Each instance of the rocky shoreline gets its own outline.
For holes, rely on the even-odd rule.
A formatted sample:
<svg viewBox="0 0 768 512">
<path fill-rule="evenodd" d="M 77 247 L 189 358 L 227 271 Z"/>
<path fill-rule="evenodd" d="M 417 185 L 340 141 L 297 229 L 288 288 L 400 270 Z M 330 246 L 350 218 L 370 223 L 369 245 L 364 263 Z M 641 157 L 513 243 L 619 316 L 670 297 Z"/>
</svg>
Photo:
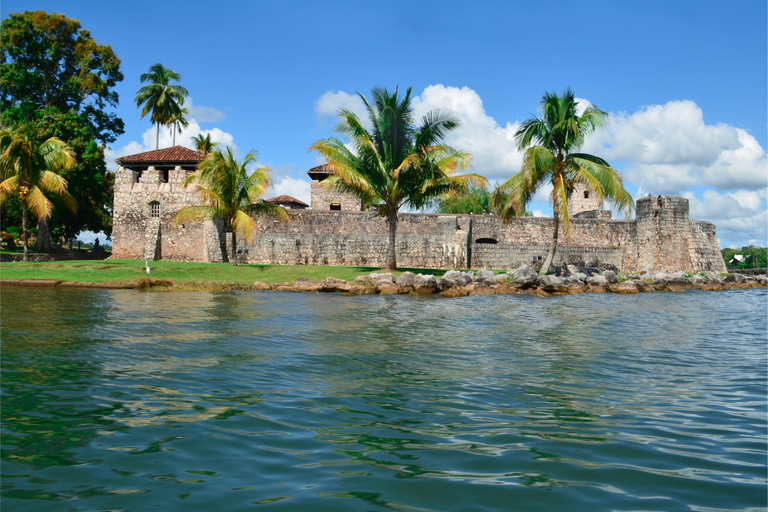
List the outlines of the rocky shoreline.
<svg viewBox="0 0 768 512">
<path fill-rule="evenodd" d="M 344 293 L 352 295 L 395 294 L 433 295 L 440 294 L 444 297 L 456 297 L 499 294 L 527 293 L 542 296 L 553 296 L 583 293 L 605 293 L 632 294 L 659 291 L 679 292 L 690 289 L 713 291 L 768 287 L 768 278 L 764 275 L 755 276 L 732 273 L 723 277 L 720 273 L 708 272 L 692 275 L 686 273 L 647 270 L 641 273 L 626 275 L 607 270 L 567 268 L 562 275 L 540 275 L 528 266 L 524 266 L 504 274 L 495 275 L 492 271 L 481 269 L 477 273 L 449 270 L 443 277 L 405 272 L 396 279 L 392 273 L 375 273 L 355 278 L 352 283 L 331 277 L 321 281 L 312 281 L 302 277 L 291 283 L 270 283 L 256 282 L 251 285 L 232 283 L 209 283 L 205 282 L 176 284 L 170 281 L 143 278 L 137 281 L 92 283 L 28 279 L 24 280 L 0 279 L 0 285 L 40 287 L 76 288 L 184 290 L 235 290 Z"/>
<path fill-rule="evenodd" d="M 574 269 L 563 276 L 547 275 L 541 276 L 525 265 L 515 271 L 499 275 L 483 269 L 475 273 L 450 270 L 442 277 L 405 272 L 397 279 L 390 273 L 375 273 L 357 278 L 351 283 L 329 277 L 323 282 L 314 282 L 300 279 L 291 284 L 254 283 L 252 289 L 261 290 L 312 292 L 342 292 L 354 295 L 377 294 L 408 294 L 427 295 L 440 294 L 444 297 L 454 297 L 499 294 L 528 293 L 543 296 L 555 296 L 588 292 L 629 294 L 658 291 L 679 292 L 688 289 L 697 289 L 713 291 L 759 287 L 768 287 L 768 279 L 765 275 L 747 276 L 739 274 L 728 274 L 725 278 L 717 273 L 703 272 L 692 277 L 681 272 L 672 273 L 647 271 L 636 275 L 622 275 L 609 270 L 601 273 L 587 269 Z"/>
</svg>

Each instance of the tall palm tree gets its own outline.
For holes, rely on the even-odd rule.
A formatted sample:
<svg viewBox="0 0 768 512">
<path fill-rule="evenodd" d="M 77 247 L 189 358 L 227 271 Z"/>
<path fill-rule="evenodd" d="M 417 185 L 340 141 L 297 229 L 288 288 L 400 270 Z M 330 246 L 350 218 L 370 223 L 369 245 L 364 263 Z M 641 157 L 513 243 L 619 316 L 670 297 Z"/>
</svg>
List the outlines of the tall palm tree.
<svg viewBox="0 0 768 512">
<path fill-rule="evenodd" d="M 189 125 L 189 121 L 184 117 L 188 114 L 188 110 L 182 106 L 177 113 L 174 113 L 169 116 L 168 121 L 172 128 L 173 138 L 173 146 L 175 146 L 175 139 L 177 131 L 180 135 L 182 132 L 182 128 L 187 128 Z"/>
<path fill-rule="evenodd" d="M 252 241 L 252 233 L 257 227 L 254 215 L 275 215 L 287 219 L 288 215 L 279 205 L 262 201 L 266 191 L 271 185 L 270 169 L 266 167 L 256 169 L 249 175 L 246 167 L 257 162 L 257 153 L 252 149 L 241 162 L 237 161 L 229 146 L 222 150 L 215 150 L 199 164 L 197 171 L 189 175 L 183 183 L 184 186 L 192 184 L 197 186 L 202 197 L 203 205 L 183 207 L 175 216 L 174 226 L 182 222 L 216 218 L 224 219 L 225 231 L 232 233 L 231 263 L 237 266 L 237 234 L 244 236 L 249 243 Z"/>
<path fill-rule="evenodd" d="M 192 139 L 195 146 L 196 152 L 202 153 L 206 155 L 210 154 L 213 150 L 219 144 L 216 142 L 212 142 L 210 134 L 204 135 L 200 134 Z"/>
<path fill-rule="evenodd" d="M 171 81 L 180 81 L 180 74 L 158 63 L 152 66 L 148 73 L 140 75 L 140 81 L 149 83 L 138 90 L 135 98 L 136 106 L 142 108 L 141 119 L 147 114 L 151 112 L 151 121 L 157 125 L 156 144 L 156 149 L 159 149 L 159 131 L 160 125 L 168 125 L 172 117 L 180 113 L 188 92 L 184 87 L 176 84 L 170 84 Z"/>
<path fill-rule="evenodd" d="M 568 199 L 576 184 L 580 183 L 597 193 L 601 200 L 607 199 L 614 203 L 620 211 L 630 214 L 634 206 L 633 197 L 624 189 L 622 175 L 602 158 L 577 151 L 582 146 L 587 135 L 608 122 L 608 114 L 592 105 L 588 106 L 580 116 L 577 112 L 577 103 L 573 91 L 569 89 L 561 96 L 546 91 L 541 101 L 542 117 L 526 119 L 514 135 L 518 150 L 525 150 L 523 164 L 521 170 L 500 186 L 492 196 L 492 201 L 505 220 L 522 215 L 535 192 L 548 181 L 553 188 L 550 198 L 553 208 L 554 226 L 552 242 L 547 256 L 541 268 L 542 273 L 548 272 L 557 248 L 559 228 L 562 221 L 566 238 L 570 238 L 570 217 L 568 209 Z"/>
<path fill-rule="evenodd" d="M 73 211 L 77 209 L 76 200 L 67 192 L 67 181 L 57 173 L 63 170 L 70 170 L 75 164 L 74 151 L 58 138 L 52 137 L 42 143 L 34 139 L 25 126 L 19 126 L 14 128 L 4 128 L 0 130 L 0 174 L 2 181 L 0 185 L 0 205 L 11 197 L 19 197 L 22 207 L 23 260 L 28 262 L 28 238 L 27 234 L 28 210 L 38 219 L 48 219 L 54 207 L 46 195 L 58 195 L 66 207 Z"/>
<path fill-rule="evenodd" d="M 392 95 L 385 89 L 376 88 L 372 90 L 373 106 L 362 94 L 358 93 L 365 105 L 373 128 L 369 133 L 356 114 L 346 109 L 339 109 L 340 122 L 334 130 L 347 139 L 353 149 L 349 149 L 341 139 L 333 138 L 316 141 L 309 149 L 325 158 L 332 175 L 325 180 L 327 186 L 360 198 L 364 203 L 380 205 L 379 215 L 386 218 L 389 229 L 389 243 L 385 266 L 389 270 L 396 270 L 396 235 L 399 209 L 407 204 L 417 208 L 435 199 L 464 189 L 471 184 L 486 184 L 486 179 L 476 175 L 456 175 L 456 171 L 467 169 L 470 157 L 468 153 L 454 149 L 443 142 L 445 134 L 459 126 L 459 121 L 451 111 L 433 110 L 423 117 L 418 126 L 414 122 L 411 103 L 412 88 L 408 88 L 404 97 L 399 97 L 397 87 Z"/>
</svg>

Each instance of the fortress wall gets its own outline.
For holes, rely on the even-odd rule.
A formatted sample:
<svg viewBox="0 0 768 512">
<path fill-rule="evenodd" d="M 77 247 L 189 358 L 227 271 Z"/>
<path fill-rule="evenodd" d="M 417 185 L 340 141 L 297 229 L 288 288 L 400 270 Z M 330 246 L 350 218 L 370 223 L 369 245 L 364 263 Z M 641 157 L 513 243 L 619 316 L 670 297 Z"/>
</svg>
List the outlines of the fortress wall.
<svg viewBox="0 0 768 512">
<path fill-rule="evenodd" d="M 511 269 L 545 258 L 552 236 L 552 218 L 522 218 L 505 225 L 497 216 L 401 214 L 397 234 L 397 262 L 401 267 L 454 268 L 486 268 Z M 290 211 L 290 222 L 269 218 L 258 219 L 259 227 L 251 244 L 239 243 L 241 253 L 250 263 L 368 266 L 383 266 L 388 246 L 388 229 L 384 219 L 368 212 L 322 211 Z M 572 221 L 572 237 L 568 242 L 562 232 L 554 264 L 568 263 L 606 268 L 635 269 L 637 260 L 634 225 L 632 221 L 607 221 L 590 219 Z M 477 240 L 494 241 L 498 243 L 477 243 Z"/>
<path fill-rule="evenodd" d="M 259 227 L 250 245 L 241 246 L 248 262 L 253 263 L 366 266 L 380 267 L 384 265 L 388 246 L 388 227 L 384 219 L 374 214 L 365 212 L 325 211 L 290 211 L 290 222 L 267 218 L 257 220 Z M 469 221 L 457 216 L 426 214 L 402 214 L 398 223 L 397 250 L 398 267 L 466 268 L 466 252 Z"/>
<path fill-rule="evenodd" d="M 552 240 L 554 219 L 526 217 L 512 219 L 508 224 L 495 216 L 472 216 L 472 245 L 470 251 L 472 268 L 516 268 L 525 263 L 529 265 L 537 259 L 541 261 L 545 258 Z M 570 264 L 635 271 L 637 267 L 638 252 L 635 223 L 631 221 L 615 221 L 599 219 L 571 219 L 571 239 L 567 239 L 561 222 L 558 238 L 558 248 L 553 261 L 554 265 Z M 478 239 L 486 242 L 494 240 L 498 243 L 477 243 Z"/>
<path fill-rule="evenodd" d="M 561 223 L 558 250 L 552 263 L 557 266 L 567 263 L 632 272 L 644 269 L 700 271 L 704 270 L 725 271 L 713 224 L 689 220 L 687 199 L 667 196 L 660 207 L 652 196 L 637 200 L 636 221 L 619 221 L 585 215 L 571 220 L 571 238 L 566 240 Z M 198 204 L 199 196 L 194 189 L 180 187 L 187 172 L 179 168 L 170 171 L 168 183 L 163 182 L 162 171 L 145 170 L 139 181 L 137 172 L 120 168 L 116 174 L 113 233 L 113 257 L 120 258 L 218 262 L 228 261 L 225 251 L 226 239 L 220 222 L 205 221 L 172 226 L 174 215 L 184 206 Z M 551 218 L 516 218 L 504 224 L 498 216 L 417 214 L 400 214 L 397 235 L 397 258 L 399 267 L 442 268 L 481 268 L 510 269 L 544 260 L 551 242 L 553 223 Z M 288 210 L 291 221 L 257 217 L 258 229 L 251 244 L 238 236 L 239 260 L 249 263 L 331 265 L 380 267 L 384 265 L 388 246 L 388 227 L 384 219 L 370 212 L 325 210 Z M 160 207 L 159 217 L 151 217 L 150 204 L 156 200 Z"/>
<path fill-rule="evenodd" d="M 719 249 L 719 243 L 716 236 L 716 229 L 715 225 L 707 222 L 699 221 L 690 221 L 691 237 L 690 256 L 692 263 L 692 270 L 698 272 L 707 270 L 717 272 L 727 272 L 726 264 Z"/>
</svg>

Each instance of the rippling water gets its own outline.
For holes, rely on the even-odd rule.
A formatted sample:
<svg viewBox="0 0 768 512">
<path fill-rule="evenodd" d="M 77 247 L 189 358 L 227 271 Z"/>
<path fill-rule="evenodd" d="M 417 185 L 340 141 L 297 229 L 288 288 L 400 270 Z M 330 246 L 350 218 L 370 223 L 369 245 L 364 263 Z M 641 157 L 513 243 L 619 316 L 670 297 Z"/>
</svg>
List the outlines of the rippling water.
<svg viewBox="0 0 768 512">
<path fill-rule="evenodd" d="M 146 293 L 131 291 L 2 289 L 2 507 L 12 511 L 173 510 L 450 511 L 522 510 L 527 511 L 766 511 L 767 367 L 766 289 L 631 295 L 586 294 L 544 299 L 526 295 L 484 296 L 459 299 L 266 293 Z"/>
</svg>

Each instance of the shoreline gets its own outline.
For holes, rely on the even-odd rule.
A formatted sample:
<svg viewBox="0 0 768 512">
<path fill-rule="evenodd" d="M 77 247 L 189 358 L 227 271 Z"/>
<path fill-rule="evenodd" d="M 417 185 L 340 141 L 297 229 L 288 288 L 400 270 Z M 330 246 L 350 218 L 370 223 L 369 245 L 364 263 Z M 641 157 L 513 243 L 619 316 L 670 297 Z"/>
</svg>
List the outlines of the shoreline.
<svg viewBox="0 0 768 512">
<path fill-rule="evenodd" d="M 481 270 L 474 276 L 472 272 L 450 271 L 445 277 L 437 279 L 433 276 L 404 272 L 397 280 L 391 273 L 375 274 L 357 277 L 352 283 L 331 277 L 321 281 L 312 281 L 301 277 L 292 282 L 268 283 L 257 281 L 252 284 L 229 282 L 203 281 L 178 283 L 164 279 L 141 278 L 137 280 L 90 282 L 53 279 L 0 279 L 0 288 L 7 287 L 77 289 L 132 289 L 140 291 L 166 292 L 183 291 L 279 291 L 299 293 L 340 293 L 344 295 L 437 295 L 448 298 L 483 295 L 529 294 L 546 297 L 587 293 L 603 293 L 630 294 L 660 292 L 682 292 L 688 290 L 719 291 L 735 289 L 768 288 L 768 278 L 762 275 L 754 277 L 740 274 L 729 274 L 724 278 L 714 277 L 666 275 L 660 279 L 646 278 L 627 279 L 613 275 L 596 274 L 585 279 L 580 276 L 576 277 L 561 278 L 551 275 L 539 276 L 531 271 L 527 276 L 503 274 L 494 276 L 491 272 Z"/>
</svg>

